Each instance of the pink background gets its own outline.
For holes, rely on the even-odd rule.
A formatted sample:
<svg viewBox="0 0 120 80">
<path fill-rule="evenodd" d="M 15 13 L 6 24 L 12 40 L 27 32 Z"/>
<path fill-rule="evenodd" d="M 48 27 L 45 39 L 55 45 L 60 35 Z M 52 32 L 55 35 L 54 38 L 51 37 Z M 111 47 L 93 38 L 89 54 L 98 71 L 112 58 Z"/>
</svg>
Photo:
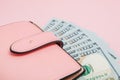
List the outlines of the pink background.
<svg viewBox="0 0 120 80">
<path fill-rule="evenodd" d="M 84 28 L 94 32 L 109 44 L 109 45 L 116 53 L 120 54 L 120 15 L 120 0 L 0 0 L 0 25 L 2 25 L 13 22 L 27 20 L 27 21 L 29 20 L 33 21 L 39 25 L 40 26 L 42 26 L 48 22 L 52 17 L 63 19 L 67 21 L 70 21 Z"/>
</svg>

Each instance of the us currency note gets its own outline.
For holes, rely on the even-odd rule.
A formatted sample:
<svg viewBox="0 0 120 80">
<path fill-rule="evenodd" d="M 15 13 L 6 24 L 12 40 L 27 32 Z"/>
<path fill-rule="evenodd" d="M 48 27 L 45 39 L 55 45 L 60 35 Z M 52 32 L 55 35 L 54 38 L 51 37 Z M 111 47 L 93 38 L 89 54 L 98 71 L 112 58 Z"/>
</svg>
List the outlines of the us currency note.
<svg viewBox="0 0 120 80">
<path fill-rule="evenodd" d="M 95 53 L 97 54 L 91 54 L 87 56 L 81 57 L 81 59 L 77 62 L 81 62 L 80 63 L 85 66 L 83 67 L 87 70 L 86 71 L 82 76 L 77 79 L 78 80 L 117 80 L 117 77 L 114 76 L 116 76 L 113 72 L 110 66 L 109 65 L 108 61 L 105 59 L 107 58 L 105 58 L 99 54 Z"/>
</svg>

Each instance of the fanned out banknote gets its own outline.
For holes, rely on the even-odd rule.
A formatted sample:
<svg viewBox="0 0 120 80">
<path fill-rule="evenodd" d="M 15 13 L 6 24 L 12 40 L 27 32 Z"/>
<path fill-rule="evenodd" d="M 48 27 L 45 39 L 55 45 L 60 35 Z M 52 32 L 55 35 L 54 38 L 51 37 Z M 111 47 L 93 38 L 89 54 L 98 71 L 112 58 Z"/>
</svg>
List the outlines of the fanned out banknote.
<svg viewBox="0 0 120 80">
<path fill-rule="evenodd" d="M 108 43 L 106 43 L 94 33 L 80 27 L 70 22 L 58 19 L 52 19 L 43 27 L 41 28 L 45 31 L 48 31 L 53 32 L 56 36 L 62 40 L 64 44 L 63 49 L 69 54 L 76 60 L 81 64 L 82 64 L 85 70 L 84 74 L 81 76 L 76 79 L 78 80 L 120 80 L 120 65 L 119 60 L 120 62 L 120 58 L 119 56 L 115 54 L 115 52 L 111 50 L 107 44 Z"/>
</svg>

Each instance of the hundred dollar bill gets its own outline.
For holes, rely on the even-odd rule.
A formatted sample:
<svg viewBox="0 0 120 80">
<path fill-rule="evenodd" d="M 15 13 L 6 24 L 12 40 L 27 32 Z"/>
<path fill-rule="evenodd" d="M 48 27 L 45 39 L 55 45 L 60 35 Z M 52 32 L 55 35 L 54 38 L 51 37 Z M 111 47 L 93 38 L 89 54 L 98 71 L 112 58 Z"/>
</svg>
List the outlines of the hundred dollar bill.
<svg viewBox="0 0 120 80">
<path fill-rule="evenodd" d="M 95 43 L 95 40 L 102 49 L 103 50 L 105 50 L 103 51 L 107 54 L 105 54 L 108 59 L 112 65 L 117 74 L 119 78 L 119 80 L 120 80 L 120 56 L 118 55 L 111 49 L 110 48 L 107 43 L 104 42 L 101 38 L 94 34 L 93 36 L 93 33 L 91 37 L 91 35 L 89 35 L 93 40 Z"/>
<path fill-rule="evenodd" d="M 109 65 L 108 61 L 102 56 L 99 54 L 92 54 L 87 56 L 81 57 L 81 59 L 77 62 L 80 62 L 83 66 L 84 64 L 84 67 L 86 70 L 84 74 L 76 80 L 118 80 L 117 77 L 114 76 L 116 76 L 113 72 L 110 66 Z"/>
<path fill-rule="evenodd" d="M 116 55 L 115 54 L 107 45 L 106 47 L 107 44 L 102 40 L 98 37 L 96 36 L 92 33 L 92 35 L 89 31 L 89 34 L 87 34 L 92 40 L 92 41 L 97 43 L 96 47 L 95 45 L 94 48 L 97 47 L 95 48 L 100 47 L 101 48 L 104 53 L 104 54 L 106 57 L 106 58 L 110 64 L 112 68 L 113 68 L 115 72 L 118 77 L 118 80 L 120 80 L 120 66 L 119 62 L 120 60 L 118 56 Z M 87 47 L 86 49 L 88 49 Z M 85 31 L 84 30 L 84 32 L 85 32 Z M 88 31 L 87 30 L 87 32 L 88 32 Z M 92 49 L 92 48 L 91 47 L 91 49 Z M 115 61 L 115 59 L 116 59 L 116 60 Z"/>
</svg>

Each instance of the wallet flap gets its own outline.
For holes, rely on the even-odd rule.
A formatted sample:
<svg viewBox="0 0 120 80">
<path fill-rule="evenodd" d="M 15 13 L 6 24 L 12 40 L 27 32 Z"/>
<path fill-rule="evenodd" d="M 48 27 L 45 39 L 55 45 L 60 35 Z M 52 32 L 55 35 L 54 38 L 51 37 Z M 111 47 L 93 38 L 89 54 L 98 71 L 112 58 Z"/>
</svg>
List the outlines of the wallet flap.
<svg viewBox="0 0 120 80">
<path fill-rule="evenodd" d="M 61 48 L 63 45 L 62 41 L 55 36 L 52 32 L 41 32 L 43 33 L 38 33 L 30 36 L 28 37 L 23 38 L 14 42 L 13 43 L 10 47 L 10 50 L 15 53 L 22 53 L 29 52 L 42 47 L 45 46 L 49 45 L 50 44 L 58 44 Z"/>
</svg>

